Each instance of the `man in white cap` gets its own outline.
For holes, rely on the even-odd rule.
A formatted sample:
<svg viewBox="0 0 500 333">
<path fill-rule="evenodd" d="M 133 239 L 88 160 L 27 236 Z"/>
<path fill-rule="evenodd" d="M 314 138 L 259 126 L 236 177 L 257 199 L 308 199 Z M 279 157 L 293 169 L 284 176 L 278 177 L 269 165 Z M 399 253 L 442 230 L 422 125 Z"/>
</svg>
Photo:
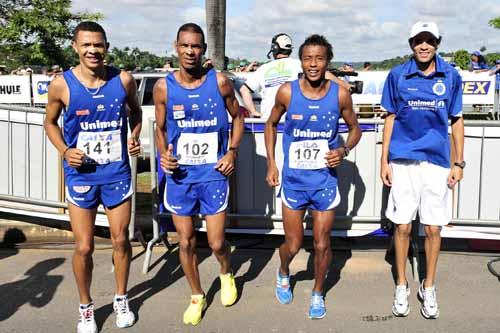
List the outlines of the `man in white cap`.
<svg viewBox="0 0 500 333">
<path fill-rule="evenodd" d="M 433 319 L 439 316 L 435 285 L 435 276 L 441 241 L 440 233 L 442 226 L 448 224 L 451 218 L 452 189 L 462 178 L 465 165 L 463 157 L 464 128 L 462 114 L 462 106 L 461 77 L 455 69 L 436 54 L 441 38 L 437 25 L 433 22 L 417 22 L 411 29 L 409 43 L 414 55 L 409 61 L 392 69 L 385 83 L 381 105 L 388 113 L 384 127 L 381 163 L 381 177 L 384 184 L 391 187 L 387 208 L 386 215 L 396 226 L 394 234 L 397 280 L 392 310 L 395 316 L 407 316 L 410 310 L 408 300 L 410 292 L 405 272 L 412 221 L 418 212 L 425 231 L 426 275 L 417 293 L 422 303 L 421 314 L 428 319 Z M 450 117 L 453 141 L 454 159 L 450 161 L 450 145 L 448 135 L 448 121 Z"/>
<path fill-rule="evenodd" d="M 272 55 L 274 59 L 258 68 L 247 80 L 240 90 L 245 106 L 248 110 L 251 116 L 267 119 L 270 114 L 275 101 L 275 97 L 279 87 L 284 83 L 295 80 L 302 71 L 301 62 L 297 59 L 290 58 L 292 51 L 292 40 L 286 33 L 281 33 L 274 36 L 271 43 L 271 48 L 267 55 L 268 59 Z M 256 111 L 252 96 L 252 92 L 260 92 L 262 98 L 260 112 Z"/>
</svg>

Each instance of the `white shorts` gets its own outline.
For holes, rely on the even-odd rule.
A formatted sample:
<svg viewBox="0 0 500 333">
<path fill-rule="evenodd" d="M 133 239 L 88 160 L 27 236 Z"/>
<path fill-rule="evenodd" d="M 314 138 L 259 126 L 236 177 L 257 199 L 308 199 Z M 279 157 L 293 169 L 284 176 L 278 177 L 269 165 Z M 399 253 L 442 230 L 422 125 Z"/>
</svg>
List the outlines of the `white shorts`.
<svg viewBox="0 0 500 333">
<path fill-rule="evenodd" d="M 388 205 L 386 211 L 386 217 L 396 224 L 408 224 L 415 219 L 418 210 L 421 224 L 443 226 L 448 224 L 452 216 L 452 194 L 447 184 L 447 180 L 450 172 L 450 168 L 446 168 L 424 161 L 400 160 L 390 162 L 392 170 L 392 185 L 388 201 Z"/>
</svg>

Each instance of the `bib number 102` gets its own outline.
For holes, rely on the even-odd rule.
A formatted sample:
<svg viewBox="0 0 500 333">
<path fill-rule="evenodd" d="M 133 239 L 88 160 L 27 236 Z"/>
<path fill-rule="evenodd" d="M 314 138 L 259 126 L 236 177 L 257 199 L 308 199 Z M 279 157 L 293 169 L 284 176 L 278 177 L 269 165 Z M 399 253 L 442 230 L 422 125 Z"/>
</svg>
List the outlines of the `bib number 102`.
<svg viewBox="0 0 500 333">
<path fill-rule="evenodd" d="M 207 143 L 187 143 L 182 146 L 184 152 L 189 156 L 193 156 L 208 155 L 209 144 Z"/>
</svg>

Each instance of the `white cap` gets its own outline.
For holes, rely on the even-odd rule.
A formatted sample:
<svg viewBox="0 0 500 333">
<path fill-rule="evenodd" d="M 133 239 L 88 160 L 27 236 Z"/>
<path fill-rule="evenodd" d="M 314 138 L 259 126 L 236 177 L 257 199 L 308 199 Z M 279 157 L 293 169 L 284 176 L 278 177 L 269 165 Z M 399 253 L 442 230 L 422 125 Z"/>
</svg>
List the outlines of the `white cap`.
<svg viewBox="0 0 500 333">
<path fill-rule="evenodd" d="M 280 49 L 287 50 L 291 50 L 292 48 L 292 41 L 290 37 L 288 35 L 284 34 L 280 34 L 276 37 L 275 42 L 280 48 Z"/>
<path fill-rule="evenodd" d="M 412 38 L 422 32 L 427 32 L 431 33 L 434 37 L 439 38 L 440 38 L 440 35 L 438 27 L 436 23 L 432 22 L 425 22 L 419 21 L 412 26 L 410 33 L 410 38 Z"/>
</svg>

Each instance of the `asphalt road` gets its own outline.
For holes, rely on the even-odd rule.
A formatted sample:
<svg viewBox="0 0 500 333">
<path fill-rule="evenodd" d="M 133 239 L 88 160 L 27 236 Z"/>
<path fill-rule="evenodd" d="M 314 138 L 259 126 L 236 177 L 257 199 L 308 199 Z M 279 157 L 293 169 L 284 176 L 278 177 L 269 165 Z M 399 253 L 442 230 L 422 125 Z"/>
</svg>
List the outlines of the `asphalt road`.
<svg viewBox="0 0 500 333">
<path fill-rule="evenodd" d="M 115 327 L 115 317 L 112 311 L 112 299 L 114 292 L 114 278 L 111 272 L 110 249 L 105 245 L 99 246 L 94 255 L 94 279 L 92 292 L 96 307 L 96 319 L 102 332 L 365 332 L 500 332 L 500 282 L 486 269 L 487 262 L 500 255 L 490 253 L 444 252 L 440 258 L 437 284 L 441 318 L 434 320 L 425 320 L 420 314 L 420 304 L 415 296 L 419 284 L 410 280 L 412 291 L 410 298 L 411 312 L 408 318 L 394 318 L 391 312 L 393 285 L 391 266 L 386 259 L 385 249 L 372 249 L 338 250 L 334 252 L 334 261 L 327 280 L 326 304 L 328 313 L 325 319 L 313 321 L 307 318 L 308 305 L 312 284 L 312 252 L 302 250 L 292 264 L 294 299 L 291 305 L 279 305 L 274 296 L 275 274 L 279 260 L 275 242 L 268 247 L 237 246 L 234 250 L 232 260 L 240 297 L 236 304 L 229 308 L 224 308 L 219 301 L 218 263 L 206 248 L 200 250 L 200 272 L 209 305 L 202 321 L 197 327 L 183 326 L 182 314 L 189 301 L 189 289 L 179 264 L 177 252 L 166 253 L 163 247 L 155 248 L 152 268 L 148 275 L 141 274 L 143 258 L 140 247 L 135 247 L 129 286 L 130 306 L 138 316 L 138 321 L 132 328 L 121 330 Z M 78 300 L 71 267 L 72 250 L 68 245 L 46 249 L 0 250 L 0 332 L 71 332 L 76 330 Z M 411 279 L 410 269 L 407 276 Z"/>
</svg>

